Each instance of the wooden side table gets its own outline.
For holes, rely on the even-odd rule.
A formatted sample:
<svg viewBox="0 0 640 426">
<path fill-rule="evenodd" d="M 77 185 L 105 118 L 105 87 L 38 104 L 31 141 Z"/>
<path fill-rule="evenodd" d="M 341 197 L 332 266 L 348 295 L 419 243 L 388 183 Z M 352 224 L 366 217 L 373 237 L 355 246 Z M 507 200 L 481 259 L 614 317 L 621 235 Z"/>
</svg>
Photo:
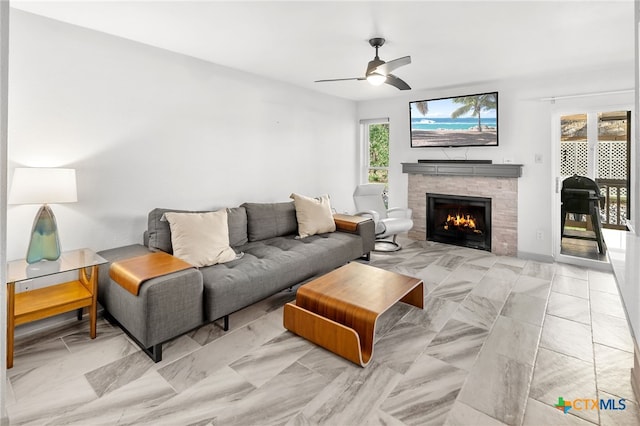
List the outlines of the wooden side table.
<svg viewBox="0 0 640 426">
<path fill-rule="evenodd" d="M 78 310 L 78 318 L 82 319 L 82 308 L 89 307 L 90 321 L 90 336 L 93 340 L 96 336 L 98 265 L 108 262 L 90 249 L 82 249 L 62 253 L 61 257 L 55 261 L 42 261 L 32 264 L 28 264 L 25 259 L 7 262 L 7 368 L 13 367 L 14 336 L 15 326 L 71 311 Z M 78 271 L 78 279 L 72 281 L 15 294 L 16 284 L 33 279 L 73 271 Z"/>
</svg>

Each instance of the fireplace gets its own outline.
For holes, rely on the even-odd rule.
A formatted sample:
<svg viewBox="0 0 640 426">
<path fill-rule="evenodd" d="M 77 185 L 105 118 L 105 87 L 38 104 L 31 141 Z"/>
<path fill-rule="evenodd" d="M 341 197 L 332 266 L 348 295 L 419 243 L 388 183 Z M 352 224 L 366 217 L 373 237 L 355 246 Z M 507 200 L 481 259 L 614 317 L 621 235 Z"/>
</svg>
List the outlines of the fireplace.
<svg viewBox="0 0 640 426">
<path fill-rule="evenodd" d="M 484 250 L 491 251 L 491 198 L 426 193 L 427 202 L 426 228 L 427 240 L 457 245 Z"/>
<path fill-rule="evenodd" d="M 485 197 L 491 199 L 491 253 L 503 256 L 518 256 L 518 182 L 522 174 L 522 165 L 506 164 L 443 164 L 403 163 L 403 173 L 408 173 L 407 200 L 408 207 L 413 211 L 414 226 L 408 233 L 409 238 L 416 240 L 427 240 L 427 205 L 424 194 L 453 194 L 474 197 Z"/>
</svg>

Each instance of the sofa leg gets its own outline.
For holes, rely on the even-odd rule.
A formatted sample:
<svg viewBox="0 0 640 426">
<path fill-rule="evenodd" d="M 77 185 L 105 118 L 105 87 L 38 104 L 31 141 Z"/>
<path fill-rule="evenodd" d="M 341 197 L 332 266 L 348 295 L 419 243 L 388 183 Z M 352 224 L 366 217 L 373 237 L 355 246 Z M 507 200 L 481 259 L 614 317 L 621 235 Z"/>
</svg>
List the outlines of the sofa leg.
<svg viewBox="0 0 640 426">
<path fill-rule="evenodd" d="M 126 329 L 121 327 L 124 332 L 138 345 L 145 354 L 151 358 L 153 362 L 157 363 L 162 361 L 162 345 L 161 343 L 154 345 L 150 347 L 146 347 L 140 342 L 130 333 Z"/>
<path fill-rule="evenodd" d="M 162 359 L 162 344 L 158 344 L 146 349 L 145 348 L 145 353 L 156 363 L 161 361 Z"/>
<path fill-rule="evenodd" d="M 223 329 L 224 331 L 228 331 L 229 329 L 229 316 L 227 315 L 226 314 L 223 318 L 224 326 L 223 324 Z"/>
<path fill-rule="evenodd" d="M 157 363 L 161 361 L 162 361 L 162 344 L 157 344 L 152 346 L 148 348 L 143 347 L 137 340 L 130 335 L 129 335 L 140 347 L 145 354 L 151 358 L 153 362 Z"/>
<path fill-rule="evenodd" d="M 124 327 L 110 314 L 104 309 L 104 316 L 109 322 L 114 324 L 120 327 L 135 344 L 139 346 L 144 353 L 148 356 L 156 363 L 160 362 L 162 359 L 162 345 L 161 343 L 154 345 L 150 347 L 146 347 L 138 340 Z"/>
<path fill-rule="evenodd" d="M 360 258 L 366 261 L 370 261 L 371 252 L 369 252 L 365 254 Z"/>
</svg>

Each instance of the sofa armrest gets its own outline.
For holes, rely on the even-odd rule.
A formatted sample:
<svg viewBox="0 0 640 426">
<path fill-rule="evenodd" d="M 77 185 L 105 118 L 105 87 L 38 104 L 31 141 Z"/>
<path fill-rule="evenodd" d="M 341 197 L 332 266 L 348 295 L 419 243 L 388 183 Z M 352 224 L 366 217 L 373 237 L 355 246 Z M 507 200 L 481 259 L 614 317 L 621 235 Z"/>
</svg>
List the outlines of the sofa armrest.
<svg viewBox="0 0 640 426">
<path fill-rule="evenodd" d="M 368 217 L 347 215 L 343 214 L 334 214 L 334 220 L 336 224 L 336 230 L 338 231 L 357 234 L 362 238 L 363 246 L 363 255 L 366 255 L 374 249 L 375 243 L 375 225 L 373 220 Z"/>
<path fill-rule="evenodd" d="M 340 214 L 335 214 L 333 215 L 336 226 L 336 229 L 340 231 L 352 232 L 356 232 L 359 224 L 366 221 L 371 220 L 369 217 L 356 216 L 352 215 Z"/>
<path fill-rule="evenodd" d="M 363 211 L 360 211 L 355 213 L 354 215 L 357 216 L 361 217 L 370 218 L 374 221 L 374 224 L 377 224 L 380 220 L 380 215 L 378 212 L 371 210 L 367 210 Z"/>
<path fill-rule="evenodd" d="M 158 251 L 113 262 L 110 267 L 109 275 L 112 280 L 135 295 L 139 295 L 140 286 L 150 279 L 165 277 L 175 272 L 193 268 L 193 266 L 183 260 L 162 251 Z"/>
<path fill-rule="evenodd" d="M 98 254 L 111 262 L 100 266 L 98 292 L 99 303 L 140 345 L 148 348 L 180 335 L 202 324 L 204 320 L 203 307 L 203 282 L 201 272 L 195 268 L 186 269 L 147 280 L 142 284 L 138 295 L 133 294 L 115 282 L 109 275 L 109 269 L 112 262 L 151 253 L 149 249 L 139 244 L 102 251 Z"/>
</svg>

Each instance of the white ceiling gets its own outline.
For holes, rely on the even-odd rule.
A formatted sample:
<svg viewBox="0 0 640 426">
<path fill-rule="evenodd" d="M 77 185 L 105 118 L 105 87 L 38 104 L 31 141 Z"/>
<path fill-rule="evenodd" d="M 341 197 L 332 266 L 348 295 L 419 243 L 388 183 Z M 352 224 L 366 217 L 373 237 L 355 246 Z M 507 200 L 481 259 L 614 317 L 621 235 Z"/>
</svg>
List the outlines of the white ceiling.
<svg viewBox="0 0 640 426">
<path fill-rule="evenodd" d="M 11 0 L 12 7 L 195 57 L 218 64 L 280 80 L 328 94 L 355 100 L 382 98 L 400 94 L 399 90 L 387 85 L 374 87 L 363 81 L 313 83 L 318 79 L 362 76 L 374 53 L 367 40 L 379 36 L 388 40 L 380 50 L 380 58 L 386 61 L 411 54 L 412 63 L 393 72 L 416 89 L 438 88 L 534 74 L 566 72 L 589 68 L 600 68 L 614 64 L 633 67 L 634 49 L 634 0 L 582 1 L 428 1 L 410 2 L 388 1 L 279 1 L 106 1 L 36 2 L 24 0 Z"/>
</svg>

